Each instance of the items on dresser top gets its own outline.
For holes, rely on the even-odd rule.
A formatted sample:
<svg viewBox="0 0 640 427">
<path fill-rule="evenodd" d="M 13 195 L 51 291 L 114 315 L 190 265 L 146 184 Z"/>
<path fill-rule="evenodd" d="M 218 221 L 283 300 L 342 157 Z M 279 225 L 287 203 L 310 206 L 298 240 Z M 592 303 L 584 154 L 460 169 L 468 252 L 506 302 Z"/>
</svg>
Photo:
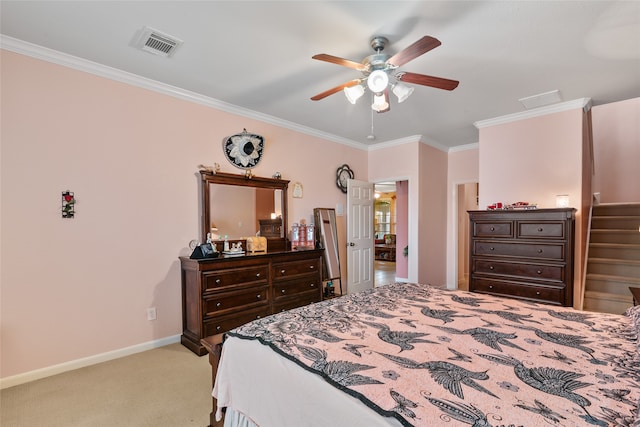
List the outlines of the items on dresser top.
<svg viewBox="0 0 640 427">
<path fill-rule="evenodd" d="M 574 235 L 575 209 L 571 208 L 556 209 L 469 211 L 470 225 L 470 256 L 469 287 L 470 291 L 497 295 L 570 307 L 573 303 Z"/>
</svg>

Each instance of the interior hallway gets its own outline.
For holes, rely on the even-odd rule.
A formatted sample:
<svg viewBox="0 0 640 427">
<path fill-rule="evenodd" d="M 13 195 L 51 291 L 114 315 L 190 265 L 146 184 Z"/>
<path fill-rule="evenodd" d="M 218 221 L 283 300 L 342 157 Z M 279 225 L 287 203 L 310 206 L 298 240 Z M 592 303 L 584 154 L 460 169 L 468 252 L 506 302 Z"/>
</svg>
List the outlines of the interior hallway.
<svg viewBox="0 0 640 427">
<path fill-rule="evenodd" d="M 374 287 L 376 287 L 388 284 L 395 282 L 396 276 L 396 266 L 395 262 L 374 260 Z"/>
</svg>

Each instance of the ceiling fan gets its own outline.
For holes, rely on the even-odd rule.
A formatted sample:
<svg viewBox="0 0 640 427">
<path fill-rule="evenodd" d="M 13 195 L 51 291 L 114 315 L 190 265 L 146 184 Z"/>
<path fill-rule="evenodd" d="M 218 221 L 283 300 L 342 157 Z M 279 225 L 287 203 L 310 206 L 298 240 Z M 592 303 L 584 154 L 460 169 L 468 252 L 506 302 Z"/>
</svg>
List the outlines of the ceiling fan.
<svg viewBox="0 0 640 427">
<path fill-rule="evenodd" d="M 414 89 L 401 83 L 412 83 L 451 91 L 458 86 L 459 81 L 415 73 L 398 71 L 399 67 L 441 45 L 439 40 L 430 36 L 425 36 L 403 50 L 391 56 L 382 52 L 388 43 L 388 39 L 381 36 L 376 36 L 371 39 L 370 45 L 376 53 L 368 56 L 361 63 L 326 54 L 313 55 L 312 59 L 324 61 L 362 71 L 363 77 L 351 80 L 314 96 L 310 99 L 317 101 L 343 90 L 348 100 L 353 104 L 365 93 L 365 85 L 374 95 L 372 109 L 380 113 L 389 111 L 389 87 L 398 98 L 398 102 L 402 102 L 410 96 Z"/>
</svg>

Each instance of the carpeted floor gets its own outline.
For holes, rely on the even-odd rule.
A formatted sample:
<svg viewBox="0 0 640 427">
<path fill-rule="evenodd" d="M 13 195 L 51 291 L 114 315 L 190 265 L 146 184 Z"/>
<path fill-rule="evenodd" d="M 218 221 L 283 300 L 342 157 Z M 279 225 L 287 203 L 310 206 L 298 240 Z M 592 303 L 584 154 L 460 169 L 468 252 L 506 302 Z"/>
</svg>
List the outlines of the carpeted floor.
<svg viewBox="0 0 640 427">
<path fill-rule="evenodd" d="M 180 344 L 174 344 L 72 371 L 2 390 L 0 396 L 0 426 L 5 427 L 76 427 L 113 427 L 117 426 L 136 427 L 152 426 L 157 427 L 208 426 L 211 407 L 211 373 L 207 356 L 198 357 Z"/>
</svg>

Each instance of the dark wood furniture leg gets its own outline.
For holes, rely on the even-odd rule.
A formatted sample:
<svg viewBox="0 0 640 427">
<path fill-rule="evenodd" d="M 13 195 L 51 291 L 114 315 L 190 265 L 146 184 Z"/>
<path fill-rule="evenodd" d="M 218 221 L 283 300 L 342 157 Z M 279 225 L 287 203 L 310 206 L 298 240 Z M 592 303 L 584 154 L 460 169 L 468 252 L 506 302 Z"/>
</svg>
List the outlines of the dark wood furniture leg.
<svg viewBox="0 0 640 427">
<path fill-rule="evenodd" d="M 215 381 L 220 360 L 224 335 L 225 334 L 219 334 L 217 335 L 210 336 L 201 340 L 201 344 L 205 347 L 209 354 L 209 360 L 212 370 L 212 388 Z M 224 409 L 222 418 L 218 423 L 215 419 L 215 414 L 217 406 L 217 399 L 212 397 L 212 410 L 210 414 L 210 423 L 208 427 L 223 427 L 224 421 Z"/>
<path fill-rule="evenodd" d="M 640 288 L 636 287 L 629 287 L 630 292 L 632 293 L 633 299 L 633 304 L 634 306 L 640 304 Z"/>
</svg>

